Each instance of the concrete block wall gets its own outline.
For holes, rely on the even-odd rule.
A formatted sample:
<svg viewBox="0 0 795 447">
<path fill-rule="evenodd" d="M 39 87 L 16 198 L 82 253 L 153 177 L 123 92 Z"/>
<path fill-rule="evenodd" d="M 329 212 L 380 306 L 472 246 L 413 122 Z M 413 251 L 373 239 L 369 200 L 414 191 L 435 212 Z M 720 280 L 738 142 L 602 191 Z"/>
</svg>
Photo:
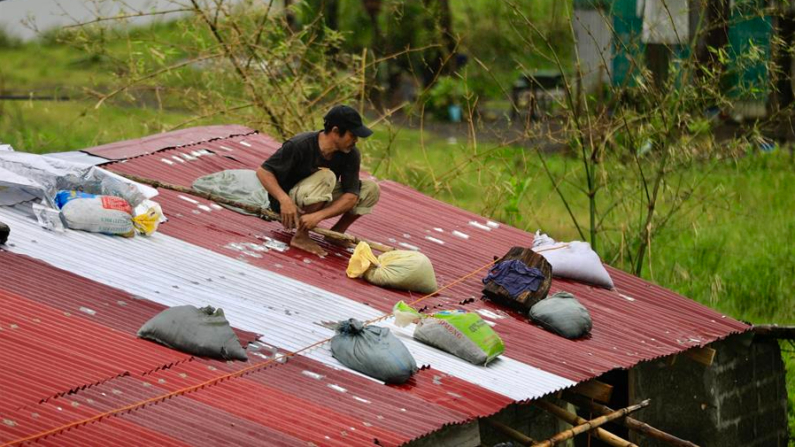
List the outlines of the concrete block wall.
<svg viewBox="0 0 795 447">
<path fill-rule="evenodd" d="M 707 367 L 681 355 L 671 365 L 670 358 L 640 364 L 630 372 L 629 387 L 633 401 L 652 399 L 651 406 L 637 413 L 637 418 L 656 427 L 704 447 L 732 445 L 786 447 L 788 441 L 787 422 L 787 398 L 785 382 L 785 371 L 778 342 L 756 338 L 749 334 L 733 336 L 710 345 L 716 352 L 714 363 Z M 666 445 L 633 434 L 632 438 L 641 445 L 658 446 Z"/>
</svg>

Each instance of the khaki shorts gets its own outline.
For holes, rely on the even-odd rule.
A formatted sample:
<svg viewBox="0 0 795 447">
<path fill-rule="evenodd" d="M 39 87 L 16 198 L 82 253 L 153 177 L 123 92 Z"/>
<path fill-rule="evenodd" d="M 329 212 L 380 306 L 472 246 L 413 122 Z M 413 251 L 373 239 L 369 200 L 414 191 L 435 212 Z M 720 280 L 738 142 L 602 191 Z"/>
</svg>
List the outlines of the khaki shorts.
<svg viewBox="0 0 795 447">
<path fill-rule="evenodd" d="M 322 168 L 316 172 L 302 180 L 289 191 L 289 196 L 300 209 L 314 204 L 325 202 L 330 203 L 343 195 L 342 187 L 338 184 L 336 176 L 331 170 Z M 363 215 L 371 213 L 373 208 L 380 198 L 380 188 L 377 183 L 369 180 L 361 180 L 361 186 L 357 204 L 348 212 L 358 215 Z"/>
</svg>

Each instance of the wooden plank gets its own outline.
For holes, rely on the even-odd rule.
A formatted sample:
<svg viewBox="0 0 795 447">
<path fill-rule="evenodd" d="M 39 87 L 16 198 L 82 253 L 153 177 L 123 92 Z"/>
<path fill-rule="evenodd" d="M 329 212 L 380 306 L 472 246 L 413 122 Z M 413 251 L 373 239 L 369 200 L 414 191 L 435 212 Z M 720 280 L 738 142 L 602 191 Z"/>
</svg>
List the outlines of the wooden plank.
<svg viewBox="0 0 795 447">
<path fill-rule="evenodd" d="M 691 359 L 706 366 L 712 366 L 716 353 L 715 349 L 708 347 L 703 347 L 699 348 L 693 348 L 688 350 L 683 353 Z"/>
<path fill-rule="evenodd" d="M 572 392 L 579 394 L 603 403 L 609 403 L 612 394 L 613 388 L 612 386 L 594 379 L 580 384 L 572 388 Z"/>
</svg>

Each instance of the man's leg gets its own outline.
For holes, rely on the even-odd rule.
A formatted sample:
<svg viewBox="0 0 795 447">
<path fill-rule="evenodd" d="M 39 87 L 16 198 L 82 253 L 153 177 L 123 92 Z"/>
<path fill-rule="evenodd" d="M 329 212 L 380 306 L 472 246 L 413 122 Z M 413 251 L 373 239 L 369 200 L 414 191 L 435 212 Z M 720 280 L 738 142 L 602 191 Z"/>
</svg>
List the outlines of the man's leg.
<svg viewBox="0 0 795 447">
<path fill-rule="evenodd" d="M 336 177 L 332 171 L 326 169 L 322 169 L 299 182 L 295 187 L 290 190 L 289 194 L 291 198 L 301 210 L 301 214 L 307 214 L 318 211 L 327 205 L 332 199 L 332 192 L 336 184 Z M 316 242 L 309 237 L 308 230 L 297 229 L 290 243 L 291 246 L 322 256 L 328 254 Z"/>
<path fill-rule="evenodd" d="M 372 212 L 372 208 L 376 205 L 380 198 L 380 188 L 377 183 L 369 180 L 362 180 L 361 185 L 359 198 L 354 208 L 342 215 L 335 225 L 330 229 L 340 233 L 345 233 L 350 226 L 361 216 Z M 342 189 L 338 184 L 333 191 L 333 201 L 343 194 Z M 328 242 L 348 247 L 352 244 L 343 241 L 327 238 Z"/>
</svg>

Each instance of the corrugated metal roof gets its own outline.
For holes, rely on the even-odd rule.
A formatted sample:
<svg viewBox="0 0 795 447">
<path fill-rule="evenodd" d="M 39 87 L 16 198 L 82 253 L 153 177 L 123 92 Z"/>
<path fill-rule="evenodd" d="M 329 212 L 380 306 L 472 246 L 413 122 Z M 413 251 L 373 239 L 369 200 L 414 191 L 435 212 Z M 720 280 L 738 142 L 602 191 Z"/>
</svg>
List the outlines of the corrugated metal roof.
<svg viewBox="0 0 795 447">
<path fill-rule="evenodd" d="M 1 336 L 0 356 L 7 361 L 13 359 L 14 364 L 23 364 L 26 368 L 7 368 L 3 373 L 2 381 L 3 397 L 0 408 L 14 408 L 47 400 L 78 389 L 132 373 L 143 374 L 187 360 L 191 356 L 138 339 L 133 335 L 121 333 L 99 325 L 80 315 L 56 310 L 5 291 L 0 291 L 3 309 L 0 319 Z M 59 365 L 56 371 L 46 367 L 51 364 Z M 51 343 L 46 339 L 56 339 L 58 343 Z"/>
<path fill-rule="evenodd" d="M 47 439 L 58 445 L 74 443 L 112 445 L 114 440 L 125 446 L 132 439 L 147 439 L 160 446 L 179 441 L 194 445 L 223 442 L 239 445 L 261 445 L 263 439 L 274 445 L 334 445 L 369 444 L 377 438 L 385 445 L 397 445 L 447 424 L 462 422 L 479 415 L 494 413 L 513 400 L 432 369 L 424 370 L 402 388 L 390 387 L 299 356 L 283 364 L 210 386 L 182 397 L 174 398 L 84 425 Z M 135 299 L 122 306 L 115 299 L 126 294 L 17 254 L 0 251 L 0 264 L 12 269 L 2 286 L 35 295 L 43 291 L 38 286 L 26 291 L 31 278 L 47 278 L 63 291 L 54 297 L 70 295 L 79 302 L 82 296 L 109 295 L 108 307 L 100 304 L 95 312 L 67 311 L 4 290 L 1 297 L 8 310 L 0 320 L 0 355 L 14 360 L 13 367 L 0 370 L 0 422 L 0 442 L 12 441 L 207 381 L 265 360 L 259 343 L 250 348 L 250 362 L 223 362 L 193 358 L 134 337 L 136 328 L 122 323 L 129 316 L 137 318 L 137 305 L 145 300 Z M 25 238 L 23 233 L 17 233 L 13 249 Z M 85 234 L 101 240 L 116 238 Z M 47 244 L 45 240 L 37 239 L 35 244 Z M 14 222 L 15 228 L 23 228 L 22 223 Z M 27 349 L 31 355 L 20 356 Z"/>
<path fill-rule="evenodd" d="M 458 308 L 476 311 L 492 323 L 506 342 L 506 356 L 483 369 L 414 341 L 409 331 L 387 324 L 405 343 L 420 364 L 431 365 L 403 387 L 388 387 L 343 368 L 324 345 L 279 365 L 77 428 L 51 438 L 75 443 L 128 435 L 165 443 L 209 444 L 224 440 L 243 445 L 266 438 L 285 445 L 344 445 L 372 443 L 375 438 L 387 445 L 402 443 L 446 425 L 494 413 L 513 401 L 533 399 L 615 368 L 628 368 L 641 361 L 699 346 L 748 327 L 683 297 L 610 268 L 617 290 L 609 291 L 556 278 L 551 289 L 573 291 L 593 315 L 594 329 L 590 338 L 573 342 L 553 335 L 529 323 L 522 316 L 480 299 L 480 274 L 422 303 L 429 308 Z M 31 302 L 22 309 L 48 307 L 56 313 L 82 306 L 95 311 L 75 318 L 89 335 L 113 328 L 131 337 L 142 317 L 124 319 L 131 306 L 114 305 L 114 300 L 141 303 L 212 305 L 224 308 L 231 323 L 241 329 L 262 334 L 263 342 L 291 352 L 333 335 L 322 323 L 351 317 L 370 319 L 390 310 L 395 301 L 417 299 L 409 293 L 382 289 L 344 276 L 348 253 L 328 245 L 330 255 L 323 259 L 295 250 L 269 250 L 262 242 L 268 238 L 286 243 L 290 238 L 278 225 L 232 212 L 201 199 L 162 190 L 158 200 L 170 219 L 154 237 L 127 239 L 70 231 L 60 235 L 39 229 L 34 221 L 14 210 L 0 209 L 0 219 L 13 227 L 9 250 L 52 264 L 0 252 L 0 264 L 9 256 L 24 259 L 35 268 L 0 275 L 17 279 L 0 289 Z M 530 246 L 532 235 L 458 209 L 391 182 L 380 182 L 383 198 L 373 214 L 358 221 L 352 229 L 357 235 L 400 247 L 420 249 L 433 261 L 440 285 L 448 284 L 499 256 L 515 245 Z M 254 168 L 279 146 L 273 139 L 238 126 L 193 129 L 86 150 L 93 155 L 122 161 L 108 166 L 113 170 L 188 186 L 199 176 L 225 169 Z M 0 440 L 9 440 L 218 377 L 243 365 L 193 359 L 147 375 L 147 386 L 136 376 L 109 377 L 73 396 L 104 403 L 91 411 L 87 400 L 75 407 L 49 408 L 64 397 L 37 404 L 42 410 L 35 419 L 26 407 L 9 414 L 0 407 L 0 416 L 16 422 L 0 427 Z M 114 290 L 107 300 L 95 297 L 90 306 L 72 294 L 62 294 L 39 277 L 82 279 L 79 290 Z M 53 378 L 22 375 L 35 398 L 65 385 Z M 126 365 L 158 363 L 146 359 L 154 353 L 135 354 Z M 54 267 L 71 272 L 53 274 Z M 107 386 L 122 392 L 108 394 Z M 47 337 L 48 326 L 37 337 Z M 253 354 L 252 362 L 265 361 Z"/>
<path fill-rule="evenodd" d="M 174 147 L 242 135 L 252 134 L 256 131 L 246 127 L 234 125 L 219 125 L 185 129 L 153 135 L 139 139 L 117 142 L 91 148 L 82 151 L 89 154 L 111 160 L 124 160 L 145 155 L 169 147 Z"/>
<path fill-rule="evenodd" d="M 15 211 L 0 209 L 0 219 L 8 223 L 17 236 L 12 250 L 47 262 L 57 267 L 144 298 L 169 306 L 189 304 L 200 306 L 210 305 L 223 308 L 228 319 L 238 328 L 262 334 L 265 342 L 293 352 L 334 335 L 333 331 L 321 325 L 325 321 L 338 321 L 353 317 L 364 321 L 379 317 L 384 313 L 372 307 L 291 278 L 183 241 L 164 234 L 156 234 L 150 238 L 127 239 L 75 231 L 60 234 L 42 231 L 33 220 Z M 516 400 L 533 399 L 575 383 L 513 359 L 510 352 L 486 368 L 473 365 L 414 340 L 409 329 L 394 327 L 387 323 L 409 348 L 419 364 L 430 366 Z M 306 354 L 311 358 L 336 367 L 343 367 L 331 355 L 328 344 Z M 98 262 L 97 253 L 103 253 L 110 257 Z M 352 287 L 359 282 L 347 280 Z"/>
<path fill-rule="evenodd" d="M 104 286 L 87 278 L 67 271 L 54 268 L 37 259 L 15 254 L 0 250 L 0 282 L 2 290 L 66 313 L 91 317 L 90 321 L 124 333 L 135 334 L 142 325 L 167 307 L 161 304 L 141 298 L 112 287 Z M 258 338 L 258 334 L 233 328 L 244 346 Z"/>
<path fill-rule="evenodd" d="M 45 157 L 53 158 L 70 162 L 95 166 L 107 163 L 109 160 L 105 158 L 94 156 L 81 151 L 75 151 L 71 152 L 61 152 L 44 154 Z"/>
<path fill-rule="evenodd" d="M 631 366 L 642 360 L 667 355 L 707 343 L 734 331 L 747 330 L 746 326 L 693 301 L 616 269 L 608 268 L 617 288 L 611 291 L 571 281 L 554 279 L 551 291 L 567 290 L 575 294 L 588 308 L 594 320 L 593 335 L 585 340 L 570 341 L 531 325 L 520 315 L 479 299 L 481 287 L 478 276 L 422 303 L 431 308 L 460 308 L 477 311 L 496 324 L 495 328 L 506 342 L 507 354 L 516 359 L 574 381 L 586 380 L 615 368 Z M 403 248 L 417 247 L 432 260 L 440 285 L 449 283 L 508 251 L 513 246 L 531 246 L 532 234 L 504 225 L 488 222 L 481 217 L 427 197 L 395 182 L 381 181 L 381 204 L 369 215 L 356 222 L 351 230 L 362 237 Z M 297 250 L 262 253 L 244 249 L 244 245 L 261 243 L 266 236 L 286 243 L 290 236 L 281 230 L 279 223 L 267 223 L 226 210 L 216 209 L 206 200 L 161 190 L 160 203 L 172 213 L 173 220 L 160 231 L 183 240 L 319 287 L 388 313 L 399 299 L 411 299 L 410 294 L 380 288 L 348 279 L 344 272 L 349 254 L 333 246 L 323 245 L 331 255 L 322 260 Z M 279 146 L 270 138 L 255 134 L 161 151 L 153 155 L 110 165 L 110 169 L 186 186 L 201 175 L 226 169 L 254 168 Z M 659 324 L 647 325 L 650 315 Z M 161 160 L 183 160 L 169 165 Z"/>
</svg>

